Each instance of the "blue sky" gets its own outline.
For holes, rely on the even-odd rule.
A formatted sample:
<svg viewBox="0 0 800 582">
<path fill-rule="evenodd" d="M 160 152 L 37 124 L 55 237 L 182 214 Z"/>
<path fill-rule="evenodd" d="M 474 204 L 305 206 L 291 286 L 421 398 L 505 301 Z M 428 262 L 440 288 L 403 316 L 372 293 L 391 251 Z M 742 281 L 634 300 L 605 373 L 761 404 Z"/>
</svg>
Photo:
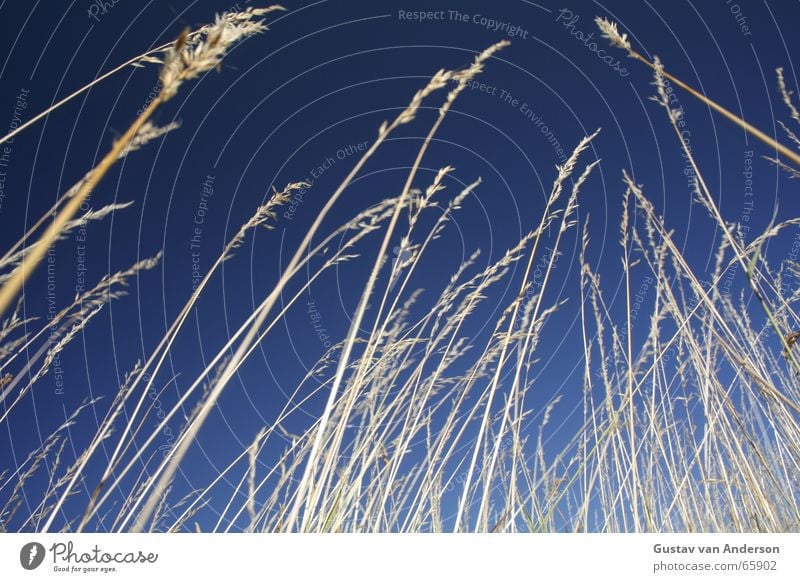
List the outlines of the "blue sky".
<svg viewBox="0 0 800 582">
<path fill-rule="evenodd" d="M 228 263 L 202 300 L 162 374 L 160 406 L 169 407 L 268 290 L 327 197 L 375 138 L 380 123 L 398 112 L 437 69 L 467 66 L 476 52 L 506 37 L 513 41 L 459 99 L 427 155 L 416 186 L 424 188 L 441 166 L 455 166 L 444 195 L 451 196 L 480 176 L 483 181 L 458 214 L 413 284 L 419 288 L 440 289 L 461 261 L 480 248 L 480 267 L 494 261 L 536 224 L 558 165 L 586 133 L 603 128 L 583 160 L 603 160 L 581 193 L 579 219 L 590 217 L 590 261 L 602 274 L 607 297 L 613 304 L 621 285 L 618 236 L 623 169 L 629 170 L 676 232 L 675 239 L 700 272 L 711 269 L 719 235 L 703 209 L 692 203 L 685 161 L 662 109 L 652 102 L 651 72 L 599 38 L 592 21 L 597 14 L 617 20 L 643 55 L 658 55 L 669 71 L 770 134 L 780 136 L 776 120 L 788 118 L 777 93 L 774 68 L 784 66 L 789 86 L 798 86 L 792 57 L 797 54 L 797 3 L 653 1 L 572 2 L 367 2 L 360 1 L 285 2 L 287 10 L 271 20 L 270 30 L 239 45 L 216 71 L 190 85 L 156 115 L 160 125 L 179 119 L 183 127 L 120 163 L 93 194 L 91 206 L 133 200 L 132 206 L 57 246 L 56 301 L 71 301 L 81 276 L 90 282 L 164 249 L 162 265 L 138 277 L 128 296 L 114 303 L 62 355 L 64 390 L 58 389 L 53 373 L 42 380 L 0 434 L 0 468 L 11 468 L 87 396 L 113 395 L 125 372 L 148 355 L 192 290 L 193 276 L 209 267 L 225 243 L 272 190 L 294 180 L 314 181 L 279 217 L 272 231 L 260 231 Z M 200 25 L 231 5 L 221 1 L 20 2 L 0 1 L 0 134 L 18 117 L 25 119 L 127 59 L 177 36 L 183 27 Z M 228 389 L 190 456 L 180 487 L 200 486 L 269 423 L 299 379 L 325 350 L 325 336 L 343 337 L 367 275 L 369 262 L 346 264 L 310 288 L 309 296 L 262 345 Z M 0 242 L 7 247 L 100 157 L 157 89 L 157 68 L 127 68 L 38 123 L 9 144 L 0 219 Z M 780 219 L 798 215 L 797 186 L 761 157 L 772 153 L 686 94 L 677 92 L 691 145 L 727 220 L 747 219 L 753 234 L 765 229 L 777 204 Z M 532 405 L 541 408 L 559 388 L 580 395 L 582 373 L 577 252 L 580 229 L 568 232 L 549 292 L 549 302 L 568 301 L 549 323 L 553 332 L 542 346 L 540 384 Z M 407 169 L 435 114 L 435 104 L 398 132 L 367 166 L 325 223 L 329 230 L 372 203 L 398 193 Z M 25 314 L 47 317 L 47 277 L 41 269 L 26 288 Z M 520 272 L 514 272 L 484 307 L 486 321 L 495 318 L 517 291 Z M 85 442 L 109 401 L 106 397 L 72 433 L 76 449 Z M 776 240 L 771 251 L 779 262 L 791 252 L 791 236 Z M 562 403 L 564 429 L 568 434 L 576 401 Z M 298 428 L 320 409 L 314 400 L 296 420 Z M 644 275 L 634 276 L 633 289 L 646 285 Z"/>
</svg>

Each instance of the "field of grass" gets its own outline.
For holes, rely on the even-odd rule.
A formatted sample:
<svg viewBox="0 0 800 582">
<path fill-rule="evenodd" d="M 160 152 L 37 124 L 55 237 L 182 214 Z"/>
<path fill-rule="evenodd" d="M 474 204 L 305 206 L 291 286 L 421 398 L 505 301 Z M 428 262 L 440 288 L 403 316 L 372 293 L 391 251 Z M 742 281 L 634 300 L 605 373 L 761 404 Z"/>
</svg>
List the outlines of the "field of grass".
<svg viewBox="0 0 800 582">
<path fill-rule="evenodd" d="M 454 269 L 448 282 L 423 309 L 412 282 L 415 271 L 433 268 L 425 251 L 445 230 L 478 181 L 455 193 L 443 184 L 457 170 L 444 166 L 430 183 L 420 187 L 420 166 L 454 101 L 508 43 L 501 42 L 484 50 L 463 70 L 439 70 L 410 100 L 406 109 L 377 129 L 376 137 L 337 189 L 326 194 L 317 218 L 255 310 L 237 326 L 175 405 L 155 416 L 148 395 L 206 287 L 255 229 L 271 226 L 303 182 L 291 183 L 253 211 L 173 319 L 166 334 L 128 375 L 90 441 L 74 452 L 69 428 L 85 421 L 89 400 L 13 470 L 0 471 L 0 531 L 170 531 L 385 532 L 773 532 L 800 531 L 800 371 L 798 293 L 787 281 L 800 276 L 800 263 L 773 265 L 764 250 L 769 239 L 798 228 L 800 219 L 779 223 L 745 243 L 741 225 L 722 215 L 691 149 L 682 140 L 680 115 L 670 107 L 666 83 L 684 85 L 653 60 L 655 95 L 697 177 L 695 198 L 709 227 L 723 232 L 711 281 L 696 272 L 648 197 L 646 187 L 622 173 L 623 204 L 618 210 L 618 253 L 624 269 L 627 319 L 608 306 L 600 274 L 586 258 L 591 242 L 585 216 L 579 214 L 582 188 L 591 181 L 598 160 L 586 160 L 595 132 L 581 139 L 554 177 L 549 197 L 531 230 L 492 265 L 477 269 L 475 255 Z M 209 25 L 135 59 L 136 64 L 159 68 L 163 89 L 97 164 L 1 258 L 0 424 L 17 414 L 36 383 L 52 371 L 53 362 L 107 304 L 123 296 L 127 282 L 157 265 L 160 255 L 105 277 L 49 320 L 21 317 L 20 291 L 33 270 L 45 268 L 48 249 L 86 221 L 102 220 L 123 206 L 109 206 L 81 215 L 80 206 L 116 162 L 176 127 L 153 125 L 153 113 L 190 81 L 215 68 L 233 44 L 264 30 L 262 22 L 276 8 L 229 13 Z M 364 261 L 369 273 L 346 330 L 331 339 L 328 351 L 297 385 L 284 410 L 243 450 L 231 451 L 229 464 L 200 490 L 173 492 L 174 478 L 232 378 L 290 309 L 302 309 L 304 290 L 346 261 Z M 555 450 L 546 436 L 551 415 L 563 395 L 558 393 L 543 410 L 530 405 L 540 344 L 560 331 L 547 325 L 562 303 L 548 301 L 548 286 L 567 232 L 582 233 L 578 297 L 568 308 L 579 311 L 584 346 L 582 382 L 580 424 Z M 364 209 L 335 230 L 325 219 L 366 164 L 399 127 L 415 122 L 423 103 L 440 111 L 396 195 Z M 524 273 L 515 297 L 489 325 L 492 333 L 477 339 L 470 331 L 489 292 L 504 281 L 512 266 Z M 727 111 L 719 111 L 779 153 L 775 163 L 796 176 L 799 157 Z M 299 435 L 284 428 L 308 399 L 321 395 L 326 405 Z M 791 124 L 800 123 L 800 116 L 779 70 L 778 86 L 786 106 L 786 139 L 800 147 Z M 154 454 L 162 430 L 170 421 L 182 424 L 166 455 Z M 194 518 L 213 497 L 220 514 L 215 525 L 201 527 Z M 723 287 L 732 269 L 745 276 L 747 288 L 737 295 Z M 626 38 L 602 20 L 600 29 L 621 50 L 633 51 Z M 634 276 L 648 282 L 651 301 L 639 306 Z M 378 254 L 356 253 L 366 238 L 377 240 Z M 235 484 L 227 502 L 213 496 L 223 483 Z M 311 377 L 321 388 L 308 391 Z"/>
</svg>

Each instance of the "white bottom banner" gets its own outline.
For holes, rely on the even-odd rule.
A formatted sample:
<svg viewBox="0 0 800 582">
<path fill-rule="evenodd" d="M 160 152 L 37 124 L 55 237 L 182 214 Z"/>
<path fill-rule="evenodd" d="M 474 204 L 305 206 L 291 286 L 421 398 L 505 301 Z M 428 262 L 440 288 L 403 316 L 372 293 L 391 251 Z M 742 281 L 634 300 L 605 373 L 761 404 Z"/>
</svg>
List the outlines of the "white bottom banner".
<svg viewBox="0 0 800 582">
<path fill-rule="evenodd" d="M 800 534 L 653 534 L 631 535 L 605 534 L 314 534 L 1 534 L 0 539 L 0 580 L 102 580 L 117 581 L 168 580 L 170 576 L 182 580 L 265 580 L 403 581 L 412 580 L 507 580 L 511 579 L 550 580 L 611 579 L 615 581 L 668 580 L 800 580 Z"/>
</svg>

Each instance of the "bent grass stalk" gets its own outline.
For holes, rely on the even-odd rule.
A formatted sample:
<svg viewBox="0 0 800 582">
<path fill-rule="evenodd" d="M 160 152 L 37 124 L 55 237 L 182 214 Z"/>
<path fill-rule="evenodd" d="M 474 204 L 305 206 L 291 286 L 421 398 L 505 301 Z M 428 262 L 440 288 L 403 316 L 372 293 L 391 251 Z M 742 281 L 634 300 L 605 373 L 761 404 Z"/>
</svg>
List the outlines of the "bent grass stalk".
<svg viewBox="0 0 800 582">
<path fill-rule="evenodd" d="M 603 36 L 609 40 L 611 44 L 626 51 L 630 57 L 635 59 L 651 68 L 654 72 L 658 72 L 684 90 L 728 119 L 754 137 L 789 159 L 800 168 L 800 155 L 777 141 L 751 124 L 737 116 L 725 108 L 663 69 L 658 63 L 650 61 L 632 48 L 626 34 L 620 34 L 616 24 L 598 16 L 595 21 Z"/>
<path fill-rule="evenodd" d="M 134 121 L 79 186 L 77 191 L 65 204 L 11 277 L 0 289 L 0 317 L 5 313 L 20 291 L 25 281 L 36 268 L 49 248 L 104 176 L 129 147 L 156 110 L 165 102 L 173 97 L 182 83 L 215 68 L 233 43 L 245 37 L 262 31 L 264 27 L 256 18 L 279 8 L 273 7 L 265 9 L 248 8 L 236 22 L 219 17 L 214 24 L 200 29 L 197 44 L 190 44 L 189 32 L 185 31 L 167 51 L 161 77 L 163 85 L 161 92 Z"/>
<path fill-rule="evenodd" d="M 0 138 L 0 144 L 4 143 L 79 96 L 119 72 L 129 67 L 144 67 L 143 63 L 156 64 L 161 64 L 162 60 L 155 56 L 166 52 L 174 45 L 173 41 L 158 46 L 130 59 L 102 74 L 58 101 L 4 136 Z M 199 39 L 212 25 L 207 25 L 196 30 L 188 32 L 186 40 L 191 43 Z M 236 20 L 252 12 L 253 8 L 248 8 L 247 11 L 231 11 L 223 13 L 222 18 L 227 17 Z M 275 5 L 263 10 L 272 11 L 285 10 L 284 6 Z"/>
</svg>

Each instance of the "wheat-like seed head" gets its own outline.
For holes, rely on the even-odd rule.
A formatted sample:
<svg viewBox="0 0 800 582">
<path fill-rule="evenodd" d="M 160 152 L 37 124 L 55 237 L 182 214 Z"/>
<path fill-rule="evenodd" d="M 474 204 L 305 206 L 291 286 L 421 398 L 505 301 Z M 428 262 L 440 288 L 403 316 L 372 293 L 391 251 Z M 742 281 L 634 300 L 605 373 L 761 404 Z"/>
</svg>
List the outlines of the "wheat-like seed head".
<svg viewBox="0 0 800 582">
<path fill-rule="evenodd" d="M 672 108 L 670 104 L 670 99 L 663 65 L 658 56 L 653 56 L 653 64 L 654 76 L 652 84 L 656 89 L 658 94 L 649 98 L 662 106 L 666 109 L 671 123 L 677 123 L 680 119 L 682 115 L 682 110 Z"/>
<path fill-rule="evenodd" d="M 609 40 L 612 45 L 632 53 L 632 47 L 626 33 L 620 33 L 616 23 L 601 17 L 596 17 L 595 22 L 600 30 L 603 37 Z"/>
<path fill-rule="evenodd" d="M 172 122 L 165 126 L 158 126 L 147 120 L 139 129 L 135 136 L 127 146 L 120 152 L 119 159 L 122 159 L 130 153 L 139 149 L 148 143 L 180 127 L 180 122 Z"/>
<path fill-rule="evenodd" d="M 778 88 L 784 103 L 788 109 L 792 119 L 799 123 L 800 123 L 800 115 L 792 100 L 792 96 L 794 92 L 787 88 L 783 72 L 783 67 L 776 68 L 776 72 L 778 83 Z"/>
<path fill-rule="evenodd" d="M 268 13 L 279 10 L 284 10 L 283 6 L 275 5 L 265 8 L 248 8 L 242 11 L 225 13 L 217 16 L 215 22 L 200 29 L 199 35 L 190 38 L 188 29 L 184 32 L 166 53 L 160 77 L 163 87 L 160 96 L 162 101 L 168 100 L 174 96 L 182 83 L 187 80 L 192 79 L 218 66 L 224 56 L 238 41 L 266 30 L 266 26 L 260 18 Z"/>
<path fill-rule="evenodd" d="M 477 55 L 470 67 L 462 70 L 454 72 L 452 78 L 458 83 L 450 92 L 440 111 L 445 112 L 451 105 L 462 91 L 467 87 L 469 82 L 483 71 L 483 65 L 497 52 L 510 45 L 510 41 L 503 40 L 489 47 Z"/>
</svg>

